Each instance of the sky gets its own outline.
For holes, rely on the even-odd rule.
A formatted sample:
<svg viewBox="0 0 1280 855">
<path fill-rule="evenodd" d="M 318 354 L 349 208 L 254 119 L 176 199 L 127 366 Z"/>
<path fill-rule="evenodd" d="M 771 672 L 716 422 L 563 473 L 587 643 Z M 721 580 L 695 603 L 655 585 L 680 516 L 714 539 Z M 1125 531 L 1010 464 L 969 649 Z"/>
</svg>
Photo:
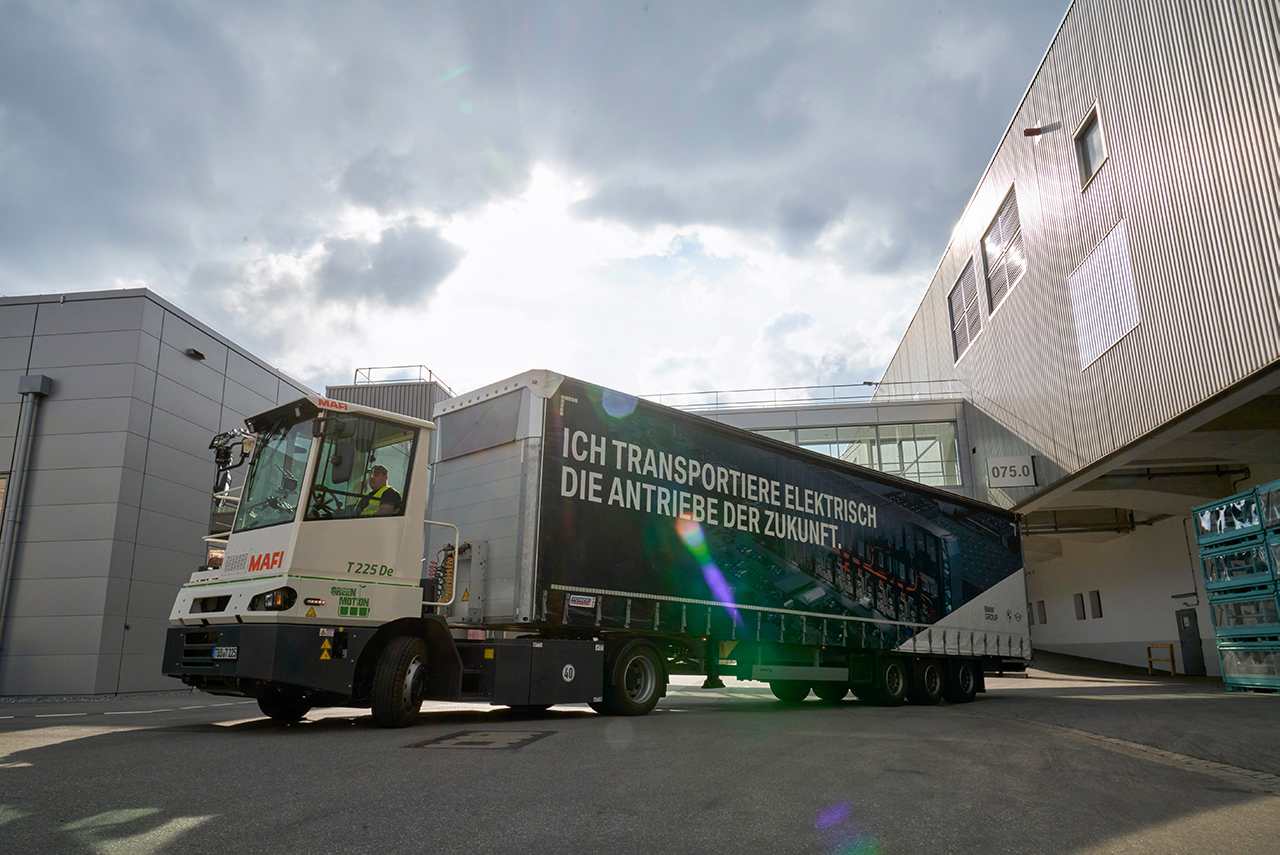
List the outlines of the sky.
<svg viewBox="0 0 1280 855">
<path fill-rule="evenodd" d="M 845 383 L 878 380 L 917 307 L 953 230 L 1066 12 L 1067 0 L 939 2 L 713 2 L 638 0 L 598 2 L 97 2 L 27 3 L 0 0 L 0 293 L 7 295 L 147 287 L 315 390 L 351 381 L 357 367 L 424 364 L 458 393 L 534 368 L 545 368 L 635 394 Z"/>
</svg>

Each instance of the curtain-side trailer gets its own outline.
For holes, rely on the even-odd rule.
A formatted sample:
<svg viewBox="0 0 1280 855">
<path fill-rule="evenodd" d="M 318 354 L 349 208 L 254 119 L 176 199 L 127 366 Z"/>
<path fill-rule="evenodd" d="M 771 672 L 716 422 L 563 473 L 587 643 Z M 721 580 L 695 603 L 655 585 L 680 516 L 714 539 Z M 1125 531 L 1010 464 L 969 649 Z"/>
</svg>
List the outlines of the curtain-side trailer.
<svg viewBox="0 0 1280 855">
<path fill-rule="evenodd" d="M 256 697 L 267 714 L 288 720 L 322 704 L 370 705 L 379 725 L 409 724 L 424 699 L 486 702 L 532 709 L 580 701 L 608 714 L 645 715 L 660 701 L 671 673 L 700 673 L 715 687 L 723 674 L 767 682 L 779 700 L 840 699 L 850 693 L 882 703 L 967 702 L 983 689 L 982 661 L 1023 664 L 1031 658 L 1018 521 L 1013 513 L 548 371 L 531 371 L 438 404 L 432 424 L 340 402 L 309 398 L 248 421 L 258 444 L 221 565 L 202 568 L 180 594 L 171 619 L 164 671 L 210 691 Z M 389 483 L 401 502 L 397 516 L 370 512 L 369 489 Z M 273 578 L 248 578 L 255 555 Z M 271 490 L 289 493 L 272 505 Z"/>
</svg>

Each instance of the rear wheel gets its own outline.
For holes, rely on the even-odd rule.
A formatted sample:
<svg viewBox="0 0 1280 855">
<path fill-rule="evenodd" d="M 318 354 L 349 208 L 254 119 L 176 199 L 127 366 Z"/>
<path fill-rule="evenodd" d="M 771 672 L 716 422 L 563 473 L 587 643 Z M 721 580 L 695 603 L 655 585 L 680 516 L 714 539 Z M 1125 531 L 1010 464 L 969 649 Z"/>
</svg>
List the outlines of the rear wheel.
<svg viewBox="0 0 1280 855">
<path fill-rule="evenodd" d="M 914 705 L 936 705 L 942 698 L 945 682 L 941 664 L 933 660 L 927 660 L 920 664 L 908 693 L 908 700 Z"/>
<path fill-rule="evenodd" d="M 878 665 L 875 699 L 881 704 L 890 705 L 898 705 L 906 698 L 908 684 L 907 673 L 903 662 L 895 658 L 882 660 Z"/>
<path fill-rule="evenodd" d="M 646 715 L 655 707 L 661 696 L 665 681 L 664 674 L 657 652 L 650 644 L 643 642 L 634 642 L 621 648 L 611 656 L 602 703 L 591 703 L 592 708 L 605 714 L 635 716 Z"/>
<path fill-rule="evenodd" d="M 802 681 L 786 680 L 779 680 L 768 683 L 772 692 L 778 700 L 788 704 L 797 704 L 806 699 L 810 691 L 810 686 Z"/>
<path fill-rule="evenodd" d="M 375 723 L 382 727 L 406 727 L 414 721 L 421 706 L 426 678 L 427 647 L 422 639 L 410 636 L 399 636 L 392 639 L 380 655 L 374 677 L 372 697 L 372 712 Z"/>
<path fill-rule="evenodd" d="M 294 722 L 301 720 L 312 707 L 311 703 L 304 699 L 301 693 L 291 690 L 273 687 L 257 698 L 258 704 L 263 714 L 277 721 Z"/>
<path fill-rule="evenodd" d="M 972 660 L 962 660 L 951 664 L 951 670 L 950 679 L 944 692 L 944 696 L 949 703 L 966 703 L 973 700 L 977 692 L 977 677 L 976 666 Z"/>
<path fill-rule="evenodd" d="M 814 684 L 813 689 L 814 693 L 822 700 L 831 703 L 835 703 L 844 699 L 849 691 L 849 687 L 847 683 L 835 681 L 822 681 Z"/>
</svg>

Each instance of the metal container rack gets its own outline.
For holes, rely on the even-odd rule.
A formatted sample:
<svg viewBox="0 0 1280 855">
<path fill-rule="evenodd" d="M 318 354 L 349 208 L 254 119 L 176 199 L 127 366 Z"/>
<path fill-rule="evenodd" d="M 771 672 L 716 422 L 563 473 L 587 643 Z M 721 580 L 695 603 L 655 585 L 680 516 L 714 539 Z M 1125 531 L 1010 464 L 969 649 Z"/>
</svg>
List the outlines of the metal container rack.
<svg viewBox="0 0 1280 855">
<path fill-rule="evenodd" d="M 1280 480 L 1194 509 L 1195 530 L 1225 684 L 1230 690 L 1280 692 L 1280 559 Z"/>
</svg>

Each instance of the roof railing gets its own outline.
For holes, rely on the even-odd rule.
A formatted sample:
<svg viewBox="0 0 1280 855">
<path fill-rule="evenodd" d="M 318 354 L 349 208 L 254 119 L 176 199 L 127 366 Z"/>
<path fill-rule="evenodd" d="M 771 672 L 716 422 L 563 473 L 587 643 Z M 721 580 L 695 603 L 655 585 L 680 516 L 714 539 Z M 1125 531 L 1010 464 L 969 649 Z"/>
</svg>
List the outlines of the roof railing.
<svg viewBox="0 0 1280 855">
<path fill-rule="evenodd" d="M 836 405 L 945 400 L 963 397 L 964 382 L 957 380 L 922 380 L 837 384 L 651 394 L 639 396 L 678 409 L 706 412 L 733 409 L 757 409 L 787 407 L 811 407 Z M 863 391 L 870 386 L 872 391 Z"/>
<path fill-rule="evenodd" d="M 457 394 L 425 365 L 399 365 L 397 366 L 382 366 L 359 368 L 355 370 L 354 385 L 360 385 L 403 382 L 431 382 L 438 385 L 452 398 Z M 385 373 L 390 373 L 391 376 L 376 377 L 374 372 Z"/>
</svg>

